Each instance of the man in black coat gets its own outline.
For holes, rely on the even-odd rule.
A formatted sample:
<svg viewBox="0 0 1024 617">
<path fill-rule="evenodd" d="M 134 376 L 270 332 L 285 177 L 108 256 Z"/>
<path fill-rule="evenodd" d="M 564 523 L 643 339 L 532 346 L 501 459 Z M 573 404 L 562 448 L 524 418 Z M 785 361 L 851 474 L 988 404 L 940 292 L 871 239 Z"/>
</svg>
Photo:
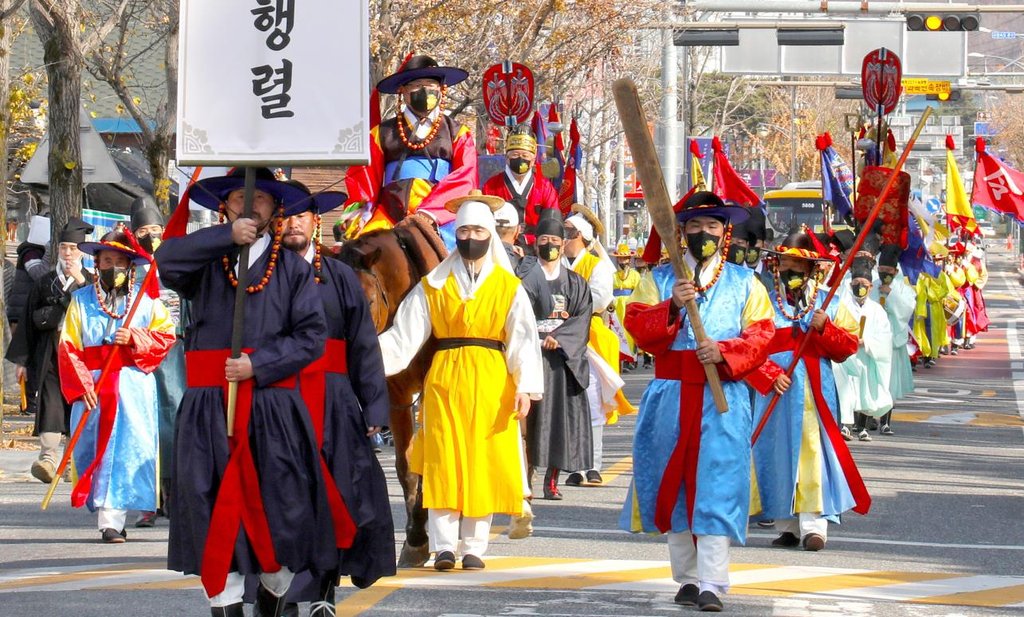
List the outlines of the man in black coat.
<svg viewBox="0 0 1024 617">
<path fill-rule="evenodd" d="M 50 270 L 34 283 L 30 289 L 6 356 L 15 365 L 19 382 L 30 372 L 37 377 L 33 382 L 37 388 L 31 394 L 38 402 L 33 434 L 39 436 L 40 448 L 39 458 L 32 464 L 31 472 L 34 477 L 47 484 L 52 481 L 58 465 L 61 438 L 67 431 L 71 406 L 62 398 L 57 366 L 56 349 L 62 322 L 72 293 L 79 288 L 92 283 L 92 275 L 82 267 L 82 254 L 78 247 L 93 230 L 92 226 L 76 218 L 71 218 L 60 234 L 58 247 L 59 259 L 56 268 Z"/>
</svg>

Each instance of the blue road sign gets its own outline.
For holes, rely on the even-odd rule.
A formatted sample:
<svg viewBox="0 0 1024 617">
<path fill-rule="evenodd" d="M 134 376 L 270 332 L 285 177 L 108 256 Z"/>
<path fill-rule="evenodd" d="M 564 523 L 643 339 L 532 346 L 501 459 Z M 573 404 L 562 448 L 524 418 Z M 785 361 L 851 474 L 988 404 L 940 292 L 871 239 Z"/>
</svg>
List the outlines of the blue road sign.
<svg viewBox="0 0 1024 617">
<path fill-rule="evenodd" d="M 994 39 L 1004 39 L 1002 40 L 1010 39 L 1010 40 L 1018 38 L 1018 33 L 1014 32 L 1004 31 L 992 31 L 990 36 Z"/>
</svg>

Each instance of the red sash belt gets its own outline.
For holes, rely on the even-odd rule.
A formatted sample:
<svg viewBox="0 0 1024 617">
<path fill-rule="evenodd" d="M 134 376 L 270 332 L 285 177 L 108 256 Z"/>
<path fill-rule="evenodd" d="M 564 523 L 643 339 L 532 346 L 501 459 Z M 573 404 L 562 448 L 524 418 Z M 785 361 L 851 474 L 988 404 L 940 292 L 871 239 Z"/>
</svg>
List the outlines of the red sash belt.
<svg viewBox="0 0 1024 617">
<path fill-rule="evenodd" d="M 679 420 L 679 437 L 664 471 L 657 495 L 654 521 L 658 529 L 663 533 L 670 531 L 672 526 L 672 514 L 677 504 L 680 488 L 685 484 L 688 526 L 692 531 L 698 460 L 701 437 L 701 423 L 703 412 L 704 385 L 706 381 L 705 372 L 694 351 L 668 351 L 655 357 L 655 378 L 681 381 Z"/>
<path fill-rule="evenodd" d="M 97 393 L 99 412 L 99 421 L 95 456 L 91 464 L 79 478 L 72 491 L 71 499 L 73 507 L 83 507 L 91 491 L 94 474 L 103 459 L 112 431 L 117 414 L 118 406 L 119 379 L 122 368 L 136 366 L 128 345 L 111 345 L 85 347 L 82 352 L 83 362 L 90 371 L 101 371 L 109 357 L 113 354 L 110 371 Z"/>
<path fill-rule="evenodd" d="M 328 503 L 330 507 L 337 548 L 349 548 L 353 543 L 356 527 L 323 456 L 323 443 L 324 419 L 327 413 L 325 398 L 327 373 L 347 374 L 347 345 L 344 339 L 327 339 L 325 353 L 300 372 L 300 391 L 309 413 L 317 441 L 321 470 L 324 477 Z"/>
<path fill-rule="evenodd" d="M 860 514 L 867 514 L 871 505 L 871 498 L 833 415 L 822 392 L 820 354 L 812 343 L 806 346 L 801 358 L 804 362 L 817 412 L 855 500 L 854 511 Z M 777 328 L 770 345 L 769 354 L 787 351 L 794 352 L 799 341 L 793 334 L 793 328 Z"/>
<path fill-rule="evenodd" d="M 201 569 L 201 579 L 208 596 L 213 597 L 223 591 L 233 558 L 235 544 L 240 526 L 244 527 L 262 571 L 275 572 L 279 570 L 263 505 L 258 477 L 249 445 L 249 426 L 254 381 L 250 379 L 238 383 L 237 402 L 233 436 L 229 438 L 230 456 L 221 481 L 211 518 Z M 225 362 L 230 356 L 230 349 L 217 349 L 186 352 L 186 379 L 188 388 L 218 387 L 223 388 L 226 409 L 228 383 L 225 376 Z M 270 387 L 295 388 L 296 378 L 290 377 L 275 383 Z"/>
</svg>

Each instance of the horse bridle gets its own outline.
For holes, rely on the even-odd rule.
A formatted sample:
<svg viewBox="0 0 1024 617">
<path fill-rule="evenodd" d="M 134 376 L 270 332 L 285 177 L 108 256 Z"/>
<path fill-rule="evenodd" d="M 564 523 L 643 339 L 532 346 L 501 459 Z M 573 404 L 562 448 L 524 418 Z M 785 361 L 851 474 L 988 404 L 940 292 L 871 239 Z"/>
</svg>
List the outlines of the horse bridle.
<svg viewBox="0 0 1024 617">
<path fill-rule="evenodd" d="M 386 316 L 390 314 L 390 302 L 384 287 L 377 274 L 372 269 L 364 268 L 358 269 L 368 275 L 373 279 L 378 296 L 381 298 Z M 384 325 L 386 325 L 386 318 Z"/>
</svg>

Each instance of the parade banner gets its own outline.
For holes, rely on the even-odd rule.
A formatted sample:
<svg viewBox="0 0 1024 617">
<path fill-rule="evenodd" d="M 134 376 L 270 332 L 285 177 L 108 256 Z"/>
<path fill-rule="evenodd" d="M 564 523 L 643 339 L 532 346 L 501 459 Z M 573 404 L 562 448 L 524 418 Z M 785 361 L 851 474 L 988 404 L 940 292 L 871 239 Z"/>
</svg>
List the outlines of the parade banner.
<svg viewBox="0 0 1024 617">
<path fill-rule="evenodd" d="M 369 119 L 368 4 L 330 0 L 218 0 L 180 0 L 180 18 L 177 157 L 180 164 L 261 165 L 280 163 L 335 164 L 366 164 L 369 160 Z"/>
</svg>

